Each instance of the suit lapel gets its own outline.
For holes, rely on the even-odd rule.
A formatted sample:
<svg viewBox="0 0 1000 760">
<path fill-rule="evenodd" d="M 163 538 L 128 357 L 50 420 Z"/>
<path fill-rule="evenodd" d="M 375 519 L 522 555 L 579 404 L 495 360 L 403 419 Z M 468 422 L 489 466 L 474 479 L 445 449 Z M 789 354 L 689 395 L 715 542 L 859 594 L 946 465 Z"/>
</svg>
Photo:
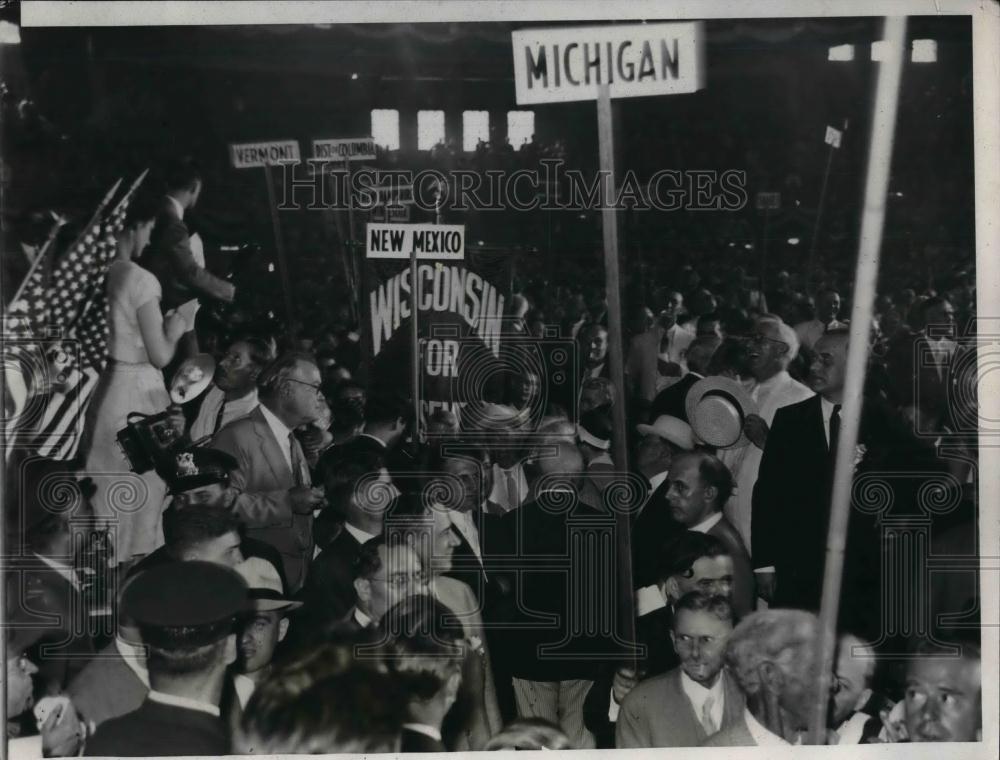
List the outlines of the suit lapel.
<svg viewBox="0 0 1000 760">
<path fill-rule="evenodd" d="M 725 698 L 722 722 L 720 730 L 727 728 L 739 722 L 743 715 L 745 708 L 745 697 L 735 680 L 728 672 L 724 671 L 724 688 Z"/>
<path fill-rule="evenodd" d="M 254 424 L 254 430 L 261 443 L 261 447 L 264 457 L 274 476 L 275 482 L 279 484 L 293 482 L 291 469 L 288 465 L 272 430 L 258 407 L 252 413 Z"/>
<path fill-rule="evenodd" d="M 682 704 L 681 715 L 676 716 L 681 727 L 685 725 L 691 726 L 698 745 L 708 737 L 691 701 L 685 693 L 681 683 L 681 670 L 678 666 L 673 672 L 667 683 L 669 690 L 673 692 L 672 699 L 665 700 L 665 704 Z"/>
</svg>

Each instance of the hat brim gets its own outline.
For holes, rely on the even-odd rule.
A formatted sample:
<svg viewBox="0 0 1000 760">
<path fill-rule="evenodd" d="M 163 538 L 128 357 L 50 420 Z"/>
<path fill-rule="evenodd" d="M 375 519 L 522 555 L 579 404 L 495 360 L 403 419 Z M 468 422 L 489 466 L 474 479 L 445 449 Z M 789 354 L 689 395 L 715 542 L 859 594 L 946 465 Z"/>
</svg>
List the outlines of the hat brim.
<svg viewBox="0 0 1000 760">
<path fill-rule="evenodd" d="M 280 592 L 263 589 L 257 589 L 251 588 L 249 592 L 248 607 L 256 611 L 293 610 L 303 606 L 303 602 L 291 600 L 285 597 Z"/>
<path fill-rule="evenodd" d="M 691 440 L 682 439 L 669 435 L 665 435 L 663 431 L 657 429 L 654 425 L 640 424 L 636 426 L 637 432 L 641 435 L 654 435 L 684 450 L 691 450 L 695 442 L 692 428 L 690 431 L 691 435 Z M 686 426 L 690 429 L 690 425 L 679 418 L 674 418 Z"/>
<path fill-rule="evenodd" d="M 733 379 L 721 376 L 709 376 L 698 381 L 689 390 L 685 399 L 685 410 L 695 436 L 699 440 L 722 449 L 732 449 L 745 447 L 751 443 L 742 429 L 739 438 L 733 443 L 726 445 L 720 445 L 706 438 L 707 432 L 699 429 L 699 421 L 696 409 L 703 398 L 707 395 L 714 392 L 720 392 L 731 397 L 739 407 L 744 419 L 751 414 L 756 415 L 760 413 L 757 404 L 744 387 Z"/>
</svg>

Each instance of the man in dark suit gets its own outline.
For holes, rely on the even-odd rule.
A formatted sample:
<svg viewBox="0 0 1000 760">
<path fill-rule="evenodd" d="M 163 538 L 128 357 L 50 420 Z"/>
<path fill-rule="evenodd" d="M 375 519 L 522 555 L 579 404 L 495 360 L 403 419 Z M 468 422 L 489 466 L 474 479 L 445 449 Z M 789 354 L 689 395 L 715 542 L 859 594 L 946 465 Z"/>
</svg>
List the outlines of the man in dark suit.
<svg viewBox="0 0 1000 760">
<path fill-rule="evenodd" d="M 508 620 L 511 625 L 504 638 L 504 659 L 511 672 L 518 712 L 522 716 L 540 717 L 559 724 L 576 748 L 594 748 L 594 738 L 583 723 L 583 702 L 596 674 L 596 664 L 613 656 L 625 642 L 595 620 L 614 620 L 613 597 L 607 591 L 608 585 L 599 581 L 615 570 L 605 565 L 610 558 L 592 556 L 595 543 L 588 538 L 595 533 L 614 536 L 614 516 L 585 504 L 577 495 L 583 470 L 583 458 L 574 445 L 557 443 L 555 455 L 538 459 L 540 487 L 529 502 L 502 518 L 512 526 L 506 533 L 513 542 L 511 555 L 517 558 L 517 566 L 507 571 L 508 580 L 516 595 Z M 580 619 L 587 614 L 598 616 L 589 620 Z"/>
<path fill-rule="evenodd" d="M 448 495 L 447 502 L 438 505 L 446 510 L 458 541 L 453 553 L 451 567 L 445 574 L 467 584 L 482 607 L 488 606 L 488 598 L 498 590 L 491 587 L 492 576 L 487 572 L 489 548 L 502 541 L 502 509 L 488 499 L 493 487 L 493 472 L 486 452 L 479 448 L 469 448 L 457 443 L 451 443 L 448 452 L 431 463 L 430 472 L 442 474 L 447 480 L 440 492 Z"/>
<path fill-rule="evenodd" d="M 775 606 L 819 610 L 836 448 L 839 435 L 849 333 L 844 329 L 824 333 L 815 346 L 816 355 L 811 368 L 810 386 L 818 395 L 779 409 L 767 437 L 758 479 L 753 494 L 752 556 L 760 595 Z M 852 510 L 847 539 L 840 618 L 844 625 L 864 631 L 878 618 L 878 537 L 872 519 L 858 510 Z M 875 424 L 867 424 L 863 414 L 856 467 L 863 456 L 866 441 L 879 448 L 872 438 Z"/>
<path fill-rule="evenodd" d="M 299 597 L 305 602 L 309 617 L 318 616 L 327 621 L 345 616 L 355 604 L 354 567 L 362 545 L 382 533 L 385 516 L 397 493 L 380 454 L 367 450 L 358 449 L 351 451 L 328 452 L 323 458 L 320 469 L 324 474 L 326 508 L 316 522 L 339 522 L 329 531 L 333 536 L 311 564 L 309 577 Z"/>
<path fill-rule="evenodd" d="M 27 530 L 26 541 L 29 552 L 25 556 L 8 558 L 4 564 L 6 591 L 6 617 L 34 643 L 26 651 L 26 656 L 38 665 L 39 671 L 35 679 L 39 696 L 59 694 L 94 654 L 94 630 L 84 589 L 75 567 L 75 542 L 70 520 L 66 513 L 47 513 Z"/>
<path fill-rule="evenodd" d="M 137 576 L 123 592 L 122 605 L 128 615 L 136 621 L 148 653 L 150 692 L 138 710 L 103 723 L 86 744 L 88 756 L 219 755 L 230 753 L 230 736 L 219 709 L 227 668 L 237 657 L 235 617 L 247 608 L 247 586 L 235 571 L 212 563 L 194 561 L 160 565 Z"/>
<path fill-rule="evenodd" d="M 393 605 L 381 620 L 381 631 L 386 642 L 385 661 L 389 672 L 397 676 L 402 683 L 411 685 L 407 722 L 403 726 L 400 752 L 445 752 L 446 748 L 442 741 L 441 728 L 446 715 L 455 702 L 461 685 L 464 656 L 461 626 L 447 625 L 447 617 L 455 613 L 430 596 L 410 596 Z"/>
<path fill-rule="evenodd" d="M 733 478 L 727 467 L 717 457 L 702 451 L 680 453 L 672 462 L 668 477 L 667 501 L 673 518 L 687 530 L 712 535 L 721 541 L 733 562 L 732 593 L 733 609 L 737 620 L 750 613 L 754 607 L 755 587 L 749 555 L 738 532 L 724 516 L 722 510 L 733 490 Z"/>
<path fill-rule="evenodd" d="M 320 371 L 312 358 L 306 354 L 288 353 L 269 365 L 258 378 L 260 405 L 250 414 L 223 427 L 211 444 L 234 457 L 240 466 L 231 473 L 230 484 L 236 493 L 232 508 L 246 523 L 248 536 L 269 543 L 281 553 L 285 577 L 293 593 L 303 585 L 313 546 L 312 531 L 313 513 L 322 503 L 322 491 L 311 487 L 311 477 L 304 453 L 292 430 L 316 419 L 319 413 Z"/>
<path fill-rule="evenodd" d="M 641 437 L 636 453 L 636 467 L 649 483 L 648 494 L 633 521 L 632 531 L 634 584 L 638 591 L 637 614 L 642 615 L 646 610 L 645 599 L 656 599 L 655 588 L 657 567 L 664 543 L 684 530 L 672 516 L 666 494 L 669 486 L 668 475 L 673 457 L 683 451 L 691 451 L 695 445 L 689 424 L 673 417 L 661 416 L 651 425 L 639 425 L 637 429 Z"/>
<path fill-rule="evenodd" d="M 174 163 L 168 170 L 166 179 L 167 193 L 151 234 L 149 246 L 143 254 L 142 266 L 155 274 L 162 287 L 162 308 L 173 309 L 194 298 L 205 296 L 227 302 L 234 301 L 235 289 L 231 282 L 214 275 L 198 264 L 192 254 L 188 229 L 184 221 L 185 212 L 193 208 L 199 199 L 202 188 L 201 174 L 190 162 L 183 161 Z"/>
<path fill-rule="evenodd" d="M 698 746 L 715 732 L 739 720 L 744 710 L 744 697 L 738 685 L 724 673 L 723 660 L 727 641 L 733 629 L 733 610 L 726 597 L 705 595 L 693 592 L 682 597 L 675 606 L 670 640 L 680 659 L 680 666 L 664 674 L 647 679 L 630 692 L 622 705 L 616 730 L 616 748 L 633 748 Z"/>
</svg>

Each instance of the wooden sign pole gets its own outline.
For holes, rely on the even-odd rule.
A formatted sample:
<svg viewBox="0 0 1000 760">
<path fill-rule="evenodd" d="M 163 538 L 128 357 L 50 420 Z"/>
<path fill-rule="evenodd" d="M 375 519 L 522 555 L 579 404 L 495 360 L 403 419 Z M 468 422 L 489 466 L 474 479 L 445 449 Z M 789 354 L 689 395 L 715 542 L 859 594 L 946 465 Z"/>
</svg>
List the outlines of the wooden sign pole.
<svg viewBox="0 0 1000 760">
<path fill-rule="evenodd" d="M 600 170 L 601 174 L 602 204 L 604 255 L 608 309 L 608 334 L 611 381 L 616 389 L 617 397 L 612 407 L 613 423 L 612 451 L 616 470 L 620 473 L 628 473 L 624 372 L 624 360 L 617 215 L 613 198 L 615 178 L 614 141 L 611 100 L 608 85 L 603 85 L 598 92 L 597 104 Z M 617 576 L 620 629 L 624 638 L 630 643 L 635 641 L 634 595 L 631 558 L 630 515 L 620 510 L 616 514 L 616 542 L 618 555 Z"/>
<path fill-rule="evenodd" d="M 283 297 L 286 315 L 286 327 L 290 334 L 294 327 L 294 316 L 289 275 L 281 231 L 273 184 L 273 179 L 270 162 L 264 165 L 265 181 L 267 190 L 279 269 L 282 285 Z"/>
<path fill-rule="evenodd" d="M 906 38 L 906 17 L 892 17 L 885 20 L 884 39 L 887 52 L 879 67 L 873 114 L 858 258 L 856 271 L 842 412 L 842 422 L 836 457 L 820 616 L 820 636 L 816 653 L 818 674 L 809 733 L 809 744 L 825 744 L 828 702 L 837 643 L 837 625 L 848 524 L 850 515 L 855 453 L 859 431 L 869 350 L 869 332 L 872 321 L 898 103 Z"/>
</svg>

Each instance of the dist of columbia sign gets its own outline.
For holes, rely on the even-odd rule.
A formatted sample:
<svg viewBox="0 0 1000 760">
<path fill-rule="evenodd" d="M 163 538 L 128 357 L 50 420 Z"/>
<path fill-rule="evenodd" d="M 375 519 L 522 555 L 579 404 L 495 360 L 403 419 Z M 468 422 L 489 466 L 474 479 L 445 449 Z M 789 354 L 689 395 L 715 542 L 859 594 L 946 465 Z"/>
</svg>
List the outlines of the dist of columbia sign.
<svg viewBox="0 0 1000 760">
<path fill-rule="evenodd" d="M 517 103 L 521 105 L 597 99 L 598 85 L 608 84 L 611 98 L 692 93 L 704 86 L 703 29 L 701 22 L 684 22 L 522 30 L 512 33 Z"/>
</svg>

